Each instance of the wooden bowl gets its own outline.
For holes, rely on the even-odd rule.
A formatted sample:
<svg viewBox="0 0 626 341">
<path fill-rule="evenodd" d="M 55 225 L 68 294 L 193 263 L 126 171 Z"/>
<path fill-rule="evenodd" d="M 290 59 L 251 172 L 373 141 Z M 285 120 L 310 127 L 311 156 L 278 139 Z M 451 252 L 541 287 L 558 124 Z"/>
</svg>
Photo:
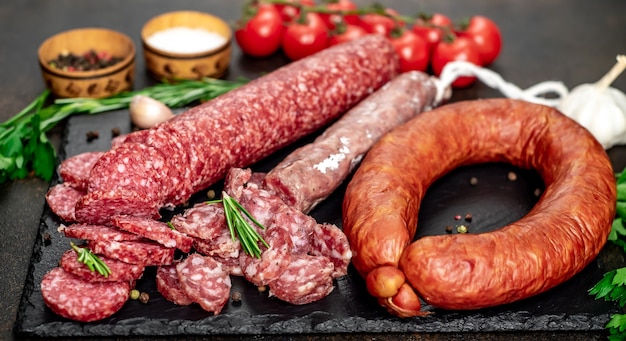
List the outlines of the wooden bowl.
<svg viewBox="0 0 626 341">
<path fill-rule="evenodd" d="M 149 20 L 142 28 L 141 35 L 143 50 L 146 66 L 151 75 L 159 80 L 194 79 L 200 79 L 205 77 L 218 78 L 224 75 L 230 63 L 232 39 L 232 31 L 228 24 L 220 18 L 210 14 L 193 11 L 176 11 L 162 14 Z M 205 33 L 216 34 L 223 38 L 222 44 L 207 41 L 201 42 L 191 42 L 187 44 L 190 48 L 203 44 L 208 48 L 196 51 L 176 49 L 171 46 L 166 47 L 162 44 L 157 45 L 154 41 L 154 34 L 158 33 L 162 34 L 173 29 L 185 29 L 200 30 Z M 179 39 L 183 43 L 186 39 Z"/>
<path fill-rule="evenodd" d="M 99 98 L 108 97 L 132 88 L 135 74 L 135 60 L 136 50 L 133 42 L 127 35 L 109 29 L 99 28 L 80 28 L 59 33 L 45 40 L 39 48 L 38 53 L 39 62 L 45 84 L 56 97 L 84 97 Z M 81 55 L 90 51 L 107 52 L 111 56 L 122 58 L 119 62 L 107 67 L 95 70 L 85 71 L 69 71 L 49 65 L 50 61 L 55 59 L 64 51 L 77 55 Z"/>
</svg>

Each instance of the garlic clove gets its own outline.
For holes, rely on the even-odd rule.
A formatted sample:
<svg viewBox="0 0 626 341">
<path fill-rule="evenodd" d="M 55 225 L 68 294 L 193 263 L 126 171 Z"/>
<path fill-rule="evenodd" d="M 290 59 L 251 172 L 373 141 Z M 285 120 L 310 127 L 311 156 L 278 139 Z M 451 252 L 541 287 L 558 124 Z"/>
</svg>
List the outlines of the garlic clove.
<svg viewBox="0 0 626 341">
<path fill-rule="evenodd" d="M 602 145 L 606 150 L 616 145 L 626 144 L 626 95 L 620 90 L 610 87 L 611 82 L 626 68 L 626 56 L 621 55 L 616 58 L 617 62 L 609 72 L 601 79 L 597 82 L 592 84 L 582 84 L 574 88 L 558 105 L 558 109 L 566 115 L 575 120 L 590 131 Z"/>
<path fill-rule="evenodd" d="M 129 111 L 131 119 L 134 125 L 141 129 L 151 128 L 159 123 L 164 122 L 174 117 L 174 115 L 170 108 L 161 102 L 144 95 L 134 95 L 129 106 Z"/>
</svg>

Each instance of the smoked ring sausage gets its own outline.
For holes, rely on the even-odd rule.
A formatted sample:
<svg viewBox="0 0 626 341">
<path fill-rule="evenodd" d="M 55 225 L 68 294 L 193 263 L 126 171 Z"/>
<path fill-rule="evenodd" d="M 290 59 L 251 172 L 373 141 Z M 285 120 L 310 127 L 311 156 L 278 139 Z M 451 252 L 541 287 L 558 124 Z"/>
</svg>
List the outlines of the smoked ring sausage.
<svg viewBox="0 0 626 341">
<path fill-rule="evenodd" d="M 512 99 L 486 99 L 449 104 L 422 114 L 384 136 L 368 153 L 347 187 L 343 204 L 343 228 L 353 248 L 353 265 L 366 280 L 368 291 L 390 312 L 401 317 L 429 314 L 420 308 L 420 298 L 432 306 L 452 310 L 471 310 L 513 302 L 545 291 L 569 279 L 593 260 L 607 241 L 615 211 L 616 191 L 614 173 L 606 152 L 587 130 L 553 108 Z M 437 179 L 458 166 L 488 162 L 506 162 L 521 168 L 537 170 L 544 182 L 546 189 L 534 207 L 521 219 L 494 231 L 478 234 L 455 234 L 423 237 L 413 242 L 420 204 L 429 186 Z"/>
</svg>

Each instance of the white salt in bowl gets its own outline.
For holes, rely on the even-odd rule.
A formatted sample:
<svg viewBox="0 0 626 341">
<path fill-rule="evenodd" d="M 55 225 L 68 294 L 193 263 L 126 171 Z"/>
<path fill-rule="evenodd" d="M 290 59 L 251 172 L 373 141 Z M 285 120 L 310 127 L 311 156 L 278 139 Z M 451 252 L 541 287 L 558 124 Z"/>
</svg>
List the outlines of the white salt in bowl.
<svg viewBox="0 0 626 341">
<path fill-rule="evenodd" d="M 159 80 L 200 79 L 205 77 L 218 78 L 223 76 L 227 70 L 230 63 L 232 39 L 232 30 L 224 20 L 211 14 L 194 11 L 177 11 L 162 14 L 149 20 L 142 28 L 141 35 L 144 57 L 147 68 L 151 75 Z"/>
</svg>

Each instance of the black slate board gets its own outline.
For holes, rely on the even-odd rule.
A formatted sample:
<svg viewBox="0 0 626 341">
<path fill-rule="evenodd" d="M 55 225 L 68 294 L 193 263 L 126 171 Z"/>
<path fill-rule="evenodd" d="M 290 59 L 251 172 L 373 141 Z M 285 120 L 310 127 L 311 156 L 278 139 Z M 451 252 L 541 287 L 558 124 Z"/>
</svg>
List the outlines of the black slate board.
<svg viewBox="0 0 626 341">
<path fill-rule="evenodd" d="M 15 327 L 18 336 L 38 337 L 89 336 L 226 335 L 265 335 L 360 332 L 372 333 L 407 332 L 488 332 L 511 331 L 594 331 L 603 330 L 611 315 L 619 310 L 613 303 L 595 300 L 586 293 L 613 265 L 607 266 L 602 259 L 610 259 L 612 251 L 608 245 L 598 258 L 574 278 L 543 294 L 512 304 L 475 311 L 446 311 L 425 307 L 435 313 L 427 317 L 402 319 L 391 316 L 368 295 L 363 281 L 351 267 L 348 276 L 336 280 L 335 290 L 324 300 L 304 306 L 294 306 L 272 298 L 241 278 L 233 277 L 233 289 L 244 294 L 241 302 L 229 302 L 220 315 L 214 316 L 195 305 L 184 307 L 177 306 L 163 299 L 156 289 L 154 279 L 155 268 L 148 268 L 136 287 L 151 294 L 148 304 L 130 301 L 112 317 L 93 323 L 77 323 L 55 315 L 45 305 L 42 299 L 39 284 L 44 273 L 56 266 L 61 254 L 69 248 L 69 240 L 56 231 L 61 221 L 46 207 L 41 218 L 39 237 L 34 246 L 31 264 Z M 495 229 L 522 217 L 538 199 L 535 190 L 542 189 L 543 183 L 535 172 L 515 168 L 505 164 L 485 164 L 459 168 L 438 181 L 430 188 L 419 215 L 418 236 L 448 233 L 446 227 L 465 223 L 473 234 Z M 123 110 L 90 116 L 72 117 L 67 124 L 60 159 L 90 150 L 107 150 L 110 145 L 112 128 L 126 134 L 131 128 L 127 111 Z M 319 221 L 341 225 L 341 202 L 345 186 L 341 188 L 311 213 Z M 311 136 L 253 166 L 254 170 L 267 171 L 297 145 L 310 141 Z M 98 139 L 87 143 L 86 134 L 93 131 L 98 132 Z M 455 215 L 463 217 L 468 213 L 473 215 L 472 221 L 456 220 Z M 196 194 L 192 201 L 205 199 L 204 192 Z M 508 172 L 515 172 L 517 180 L 508 179 Z M 479 180 L 476 185 L 469 184 L 472 176 Z"/>
</svg>

